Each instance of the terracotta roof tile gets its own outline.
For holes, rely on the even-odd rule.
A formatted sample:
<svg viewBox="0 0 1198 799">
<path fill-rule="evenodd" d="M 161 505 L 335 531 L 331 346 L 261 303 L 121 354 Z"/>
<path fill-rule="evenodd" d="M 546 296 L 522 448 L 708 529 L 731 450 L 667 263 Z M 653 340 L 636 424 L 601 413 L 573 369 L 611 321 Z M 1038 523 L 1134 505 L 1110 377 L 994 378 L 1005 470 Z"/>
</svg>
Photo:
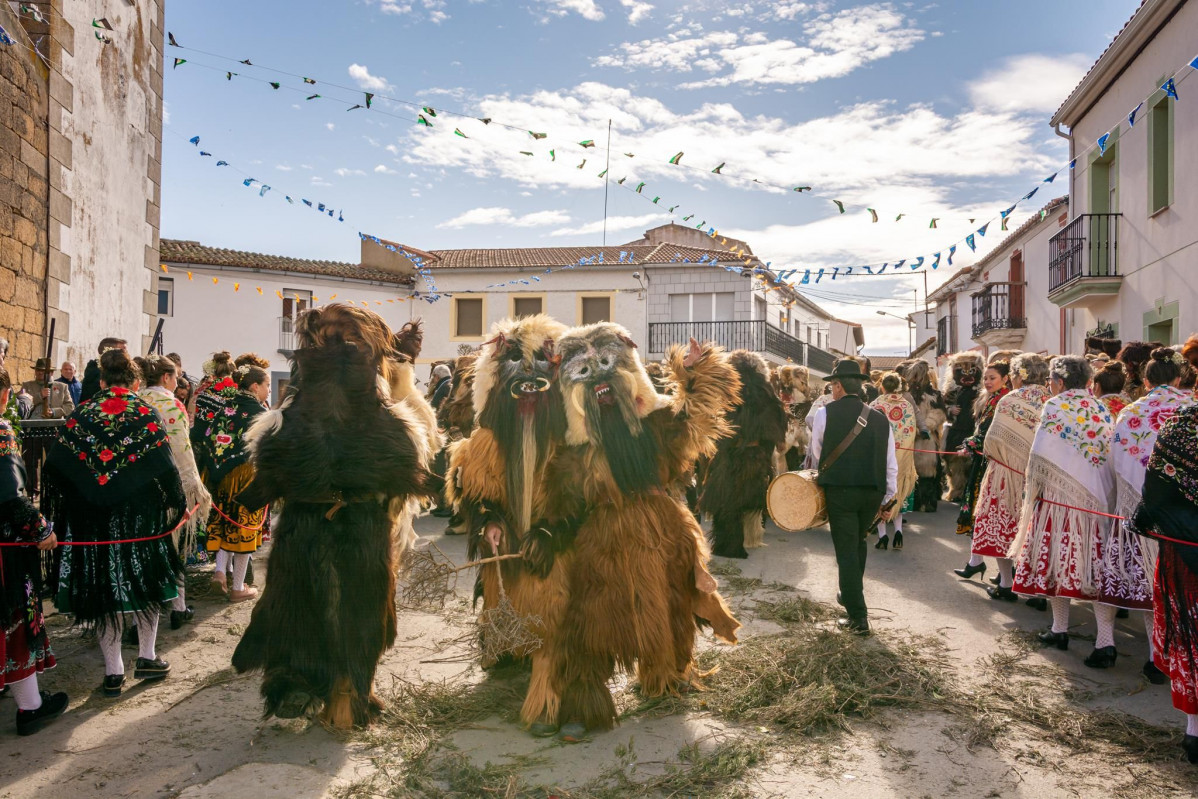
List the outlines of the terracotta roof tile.
<svg viewBox="0 0 1198 799">
<path fill-rule="evenodd" d="M 233 267 L 269 271 L 289 272 L 374 281 L 398 285 L 412 285 L 413 281 L 411 277 L 349 263 L 295 258 L 205 246 L 194 241 L 162 239 L 160 243 L 160 260 L 169 263 Z"/>
<path fill-rule="evenodd" d="M 662 243 L 651 245 L 633 245 L 598 247 L 571 246 L 567 247 L 437 250 L 430 251 L 433 267 L 442 269 L 467 268 L 537 268 L 561 266 L 578 262 L 581 258 L 590 258 L 602 253 L 604 265 L 619 265 L 621 252 L 625 253 L 625 263 L 638 264 L 664 264 L 680 262 L 685 258 L 694 263 L 704 256 L 731 264 L 743 263 L 733 253 L 720 249 L 706 249 Z"/>
</svg>

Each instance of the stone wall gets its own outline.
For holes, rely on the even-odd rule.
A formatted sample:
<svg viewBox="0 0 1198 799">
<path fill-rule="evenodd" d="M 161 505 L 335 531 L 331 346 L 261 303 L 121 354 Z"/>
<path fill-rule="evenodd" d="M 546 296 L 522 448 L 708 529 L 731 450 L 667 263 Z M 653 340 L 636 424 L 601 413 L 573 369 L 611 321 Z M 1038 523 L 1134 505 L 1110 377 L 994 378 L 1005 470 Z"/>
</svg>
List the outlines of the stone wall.
<svg viewBox="0 0 1198 799">
<path fill-rule="evenodd" d="M 33 42 L 8 4 L 0 4 L 0 24 L 15 44 L 0 47 L 0 334 L 11 342 L 7 367 L 14 381 L 31 380 L 33 362 L 45 354 L 46 308 L 45 282 L 49 255 L 48 228 L 50 200 L 48 177 L 48 105 L 50 70 L 33 51 Z"/>
</svg>

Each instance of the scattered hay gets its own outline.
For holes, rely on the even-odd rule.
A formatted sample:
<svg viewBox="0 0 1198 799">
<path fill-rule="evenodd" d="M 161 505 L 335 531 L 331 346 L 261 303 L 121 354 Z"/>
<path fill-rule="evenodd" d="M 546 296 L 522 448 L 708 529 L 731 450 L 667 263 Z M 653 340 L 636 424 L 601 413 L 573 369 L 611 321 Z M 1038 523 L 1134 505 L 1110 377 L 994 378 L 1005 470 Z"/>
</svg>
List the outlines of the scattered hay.
<svg viewBox="0 0 1198 799">
<path fill-rule="evenodd" d="M 713 560 L 708 565 L 708 572 L 714 576 L 737 576 L 742 574 L 742 570 L 735 564 L 723 561 L 717 561 Z"/>
<path fill-rule="evenodd" d="M 849 716 L 868 718 L 881 707 L 918 708 L 941 705 L 949 689 L 946 669 L 935 658 L 944 647 L 935 639 L 910 636 L 867 639 L 813 627 L 798 627 L 781 634 L 750 638 L 734 649 L 709 656 L 720 669 L 711 679 L 704 704 L 718 715 L 734 721 L 768 725 L 792 733 L 807 734 L 839 729 L 847 730 Z"/>
<path fill-rule="evenodd" d="M 458 572 L 450 558 L 436 545 L 430 543 L 427 547 L 407 549 L 402 555 L 400 573 L 399 607 L 407 609 L 436 611 L 443 608 L 447 599 L 455 592 Z"/>
<path fill-rule="evenodd" d="M 799 624 L 810 624 L 835 618 L 837 614 L 833 608 L 805 597 L 795 596 L 776 601 L 764 600 L 755 600 L 754 615 L 759 619 L 786 625 Z"/>
<path fill-rule="evenodd" d="M 553 790 L 551 794 L 564 799 L 623 799 L 630 796 L 657 797 L 701 797 L 713 799 L 759 799 L 766 794 L 758 789 L 751 790 L 744 783 L 752 769 L 768 758 L 768 742 L 756 736 L 744 736 L 727 739 L 706 750 L 698 740 L 679 750 L 676 763 L 666 763 L 661 774 L 640 778 L 634 777 L 637 767 L 636 757 L 630 748 L 616 751 L 622 763 L 587 785 L 575 790 Z"/>
</svg>

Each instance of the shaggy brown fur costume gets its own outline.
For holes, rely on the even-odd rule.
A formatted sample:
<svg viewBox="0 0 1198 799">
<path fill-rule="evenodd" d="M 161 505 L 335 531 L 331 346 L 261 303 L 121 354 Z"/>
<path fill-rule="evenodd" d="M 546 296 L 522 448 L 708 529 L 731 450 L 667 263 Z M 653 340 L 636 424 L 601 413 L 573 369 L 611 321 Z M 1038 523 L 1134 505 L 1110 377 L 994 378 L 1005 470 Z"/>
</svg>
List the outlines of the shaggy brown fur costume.
<svg viewBox="0 0 1198 799">
<path fill-rule="evenodd" d="M 520 552 L 525 558 L 482 566 L 476 586 L 476 600 L 481 597 L 484 613 L 497 607 L 505 594 L 514 609 L 532 623 L 530 632 L 540 639 L 540 646 L 527 646 L 506 654 L 531 659 L 532 677 L 521 713 L 523 723 L 556 727 L 559 704 L 558 692 L 551 679 L 553 663 L 559 659 L 559 627 L 568 602 L 573 524 L 568 511 L 549 519 L 545 490 L 558 480 L 547 471 L 551 457 L 561 444 L 566 426 L 561 397 L 556 385 L 557 361 L 553 353 L 553 340 L 565 327 L 545 314 L 498 322 L 474 365 L 473 402 L 477 427 L 469 438 L 451 444 L 448 494 L 469 534 L 468 549 L 471 559 Z"/>
<path fill-rule="evenodd" d="M 771 374 L 771 385 L 781 401 L 788 417 L 786 437 L 781 447 L 775 451 L 775 473 L 801 469 L 810 441 L 810 430 L 804 421 L 816 396 L 810 384 L 810 376 L 807 366 L 783 365 L 774 368 Z"/>
<path fill-rule="evenodd" d="M 469 437 L 475 426 L 475 413 L 473 403 L 473 390 L 474 368 L 477 356 L 473 355 L 459 356 L 455 361 L 449 396 L 438 411 L 438 421 L 447 432 L 451 441 Z"/>
<path fill-rule="evenodd" d="M 943 430 L 947 417 L 943 398 L 936 386 L 935 375 L 927 361 L 913 359 L 900 363 L 898 370 L 909 387 L 906 397 L 915 409 L 917 432 L 915 448 L 926 452 L 916 452 L 914 459 L 918 477 L 914 496 L 915 510 L 919 512 L 935 512 L 940 498 L 943 464 L 940 456 L 932 453 L 943 450 Z"/>
<path fill-rule="evenodd" d="M 400 402 L 389 406 L 376 378 L 392 343 L 384 321 L 374 313 L 338 304 L 307 312 L 296 325 L 300 346 L 295 353 L 297 389 L 281 409 L 264 415 L 248 434 L 256 476 L 240 500 L 255 507 L 284 500 L 272 552 L 270 578 L 232 659 L 237 671 L 265 670 L 262 692 L 267 716 L 294 717 L 323 705 L 322 720 L 338 729 L 366 724 L 382 706 L 371 690 L 377 663 L 396 636 L 396 557 L 392 531 L 407 500 L 427 494 L 428 454 L 421 422 Z"/>
<path fill-rule="evenodd" d="M 956 452 L 966 440 L 973 435 L 975 426 L 974 405 L 980 394 L 985 362 L 980 353 L 968 351 L 951 355 L 949 362 L 949 381 L 944 393 L 944 397 L 948 419 L 948 429 L 945 435 L 944 451 Z M 944 500 L 952 502 L 961 501 L 968 476 L 971 456 L 950 455 L 944 457 L 948 485 Z"/>
<path fill-rule="evenodd" d="M 705 567 L 708 556 L 702 531 L 691 512 L 667 490 L 690 470 L 698 456 L 713 454 L 717 440 L 730 434 L 725 413 L 733 407 L 739 392 L 738 374 L 716 346 L 673 348 L 667 357 L 676 392 L 671 398 L 656 394 L 627 332 L 616 324 L 602 323 L 570 330 L 557 341 L 562 364 L 559 379 L 567 411 L 566 444 L 554 461 L 555 496 L 565 501 L 585 501 L 585 518 L 577 532 L 570 578 L 570 600 L 562 627 L 566 648 L 555 675 L 561 690 L 561 723 L 582 723 L 589 729 L 611 729 L 617 712 L 607 684 L 617 667 L 629 672 L 635 665 L 643 696 L 653 697 L 675 692 L 701 678 L 692 660 L 697 620 L 711 624 L 717 636 L 735 642 L 736 623 Z"/>
<path fill-rule="evenodd" d="M 782 403 L 769 384 L 769 367 L 761 356 L 745 350 L 736 350 L 729 355 L 729 363 L 735 368 L 741 383 L 740 399 L 727 416 L 734 431 L 732 435 L 719 441 L 717 451 L 708 470 L 700 503 L 700 510 L 712 516 L 712 554 L 732 558 L 748 558 L 746 549 L 764 546 L 763 514 L 766 509 L 766 492 L 774 475 L 773 454 L 786 438 L 787 419 Z"/>
</svg>

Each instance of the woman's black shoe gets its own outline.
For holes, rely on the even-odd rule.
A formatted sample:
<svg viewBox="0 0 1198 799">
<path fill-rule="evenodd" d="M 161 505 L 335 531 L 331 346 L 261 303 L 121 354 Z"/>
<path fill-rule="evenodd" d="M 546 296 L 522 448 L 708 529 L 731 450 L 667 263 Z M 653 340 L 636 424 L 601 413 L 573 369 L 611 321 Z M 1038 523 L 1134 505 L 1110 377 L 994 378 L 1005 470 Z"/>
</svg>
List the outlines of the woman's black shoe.
<svg viewBox="0 0 1198 799">
<path fill-rule="evenodd" d="M 1001 584 L 1001 575 L 997 573 L 994 577 L 989 580 L 990 584 L 997 586 Z"/>
<path fill-rule="evenodd" d="M 1054 646 L 1060 650 L 1067 650 L 1069 645 L 1069 635 L 1067 632 L 1059 633 L 1048 630 L 1038 634 L 1038 640 L 1043 644 L 1047 646 Z"/>
<path fill-rule="evenodd" d="M 1147 680 L 1152 684 L 1159 685 L 1169 682 L 1168 676 L 1158 668 L 1157 668 L 1152 660 L 1148 660 L 1141 671 Z"/>
<path fill-rule="evenodd" d="M 1018 598 L 1009 587 L 994 586 L 985 589 L 992 600 L 1004 600 L 1010 602 L 1017 602 Z"/>
<path fill-rule="evenodd" d="M 966 567 L 959 569 L 954 569 L 953 572 L 958 576 L 964 579 L 969 579 L 976 574 L 984 574 L 987 567 L 985 562 L 983 562 L 976 566 L 966 565 Z"/>
<path fill-rule="evenodd" d="M 1194 736 L 1186 734 L 1183 738 L 1182 747 L 1184 753 L 1188 761 L 1193 764 L 1198 764 L 1198 736 Z"/>
<path fill-rule="evenodd" d="M 102 690 L 105 697 L 115 697 L 120 696 L 125 682 L 125 674 L 117 675 L 106 675 L 102 684 Z"/>
<path fill-rule="evenodd" d="M 1099 648 L 1096 647 L 1090 655 L 1084 659 L 1083 664 L 1090 668 L 1103 669 L 1109 668 L 1115 665 L 1117 657 L 1117 652 L 1115 646 L 1108 646 Z"/>
<path fill-rule="evenodd" d="M 893 550 L 902 550 L 903 546 L 903 536 L 901 531 L 896 531 L 894 535 L 893 544 Z"/>
<path fill-rule="evenodd" d="M 173 631 L 179 629 L 186 623 L 191 622 L 194 618 L 194 607 L 189 606 L 183 611 L 172 610 L 170 613 L 170 626 Z"/>
<path fill-rule="evenodd" d="M 1047 611 L 1048 605 L 1047 600 L 1042 597 L 1034 597 L 1027 599 L 1026 604 L 1034 609 L 1042 612 Z"/>
<path fill-rule="evenodd" d="M 139 680 L 150 681 L 155 681 L 165 679 L 168 675 L 170 671 L 170 665 L 160 658 L 148 659 L 139 657 L 135 665 L 134 678 Z"/>
<path fill-rule="evenodd" d="M 1124 608 L 1120 608 L 1117 610 L 1116 617 L 1118 619 L 1125 619 L 1129 618 L 1130 614 L 1128 609 Z"/>
<path fill-rule="evenodd" d="M 66 709 L 69 702 L 68 695 L 62 692 L 53 694 L 45 691 L 40 691 L 42 703 L 39 708 L 32 710 L 18 710 L 16 716 L 16 725 L 18 734 L 23 736 L 35 733 L 47 724 L 60 716 Z"/>
<path fill-rule="evenodd" d="M 883 535 L 878 540 L 875 545 L 875 549 L 880 550 L 887 550 L 889 546 L 889 540 L 888 536 Z"/>
</svg>

